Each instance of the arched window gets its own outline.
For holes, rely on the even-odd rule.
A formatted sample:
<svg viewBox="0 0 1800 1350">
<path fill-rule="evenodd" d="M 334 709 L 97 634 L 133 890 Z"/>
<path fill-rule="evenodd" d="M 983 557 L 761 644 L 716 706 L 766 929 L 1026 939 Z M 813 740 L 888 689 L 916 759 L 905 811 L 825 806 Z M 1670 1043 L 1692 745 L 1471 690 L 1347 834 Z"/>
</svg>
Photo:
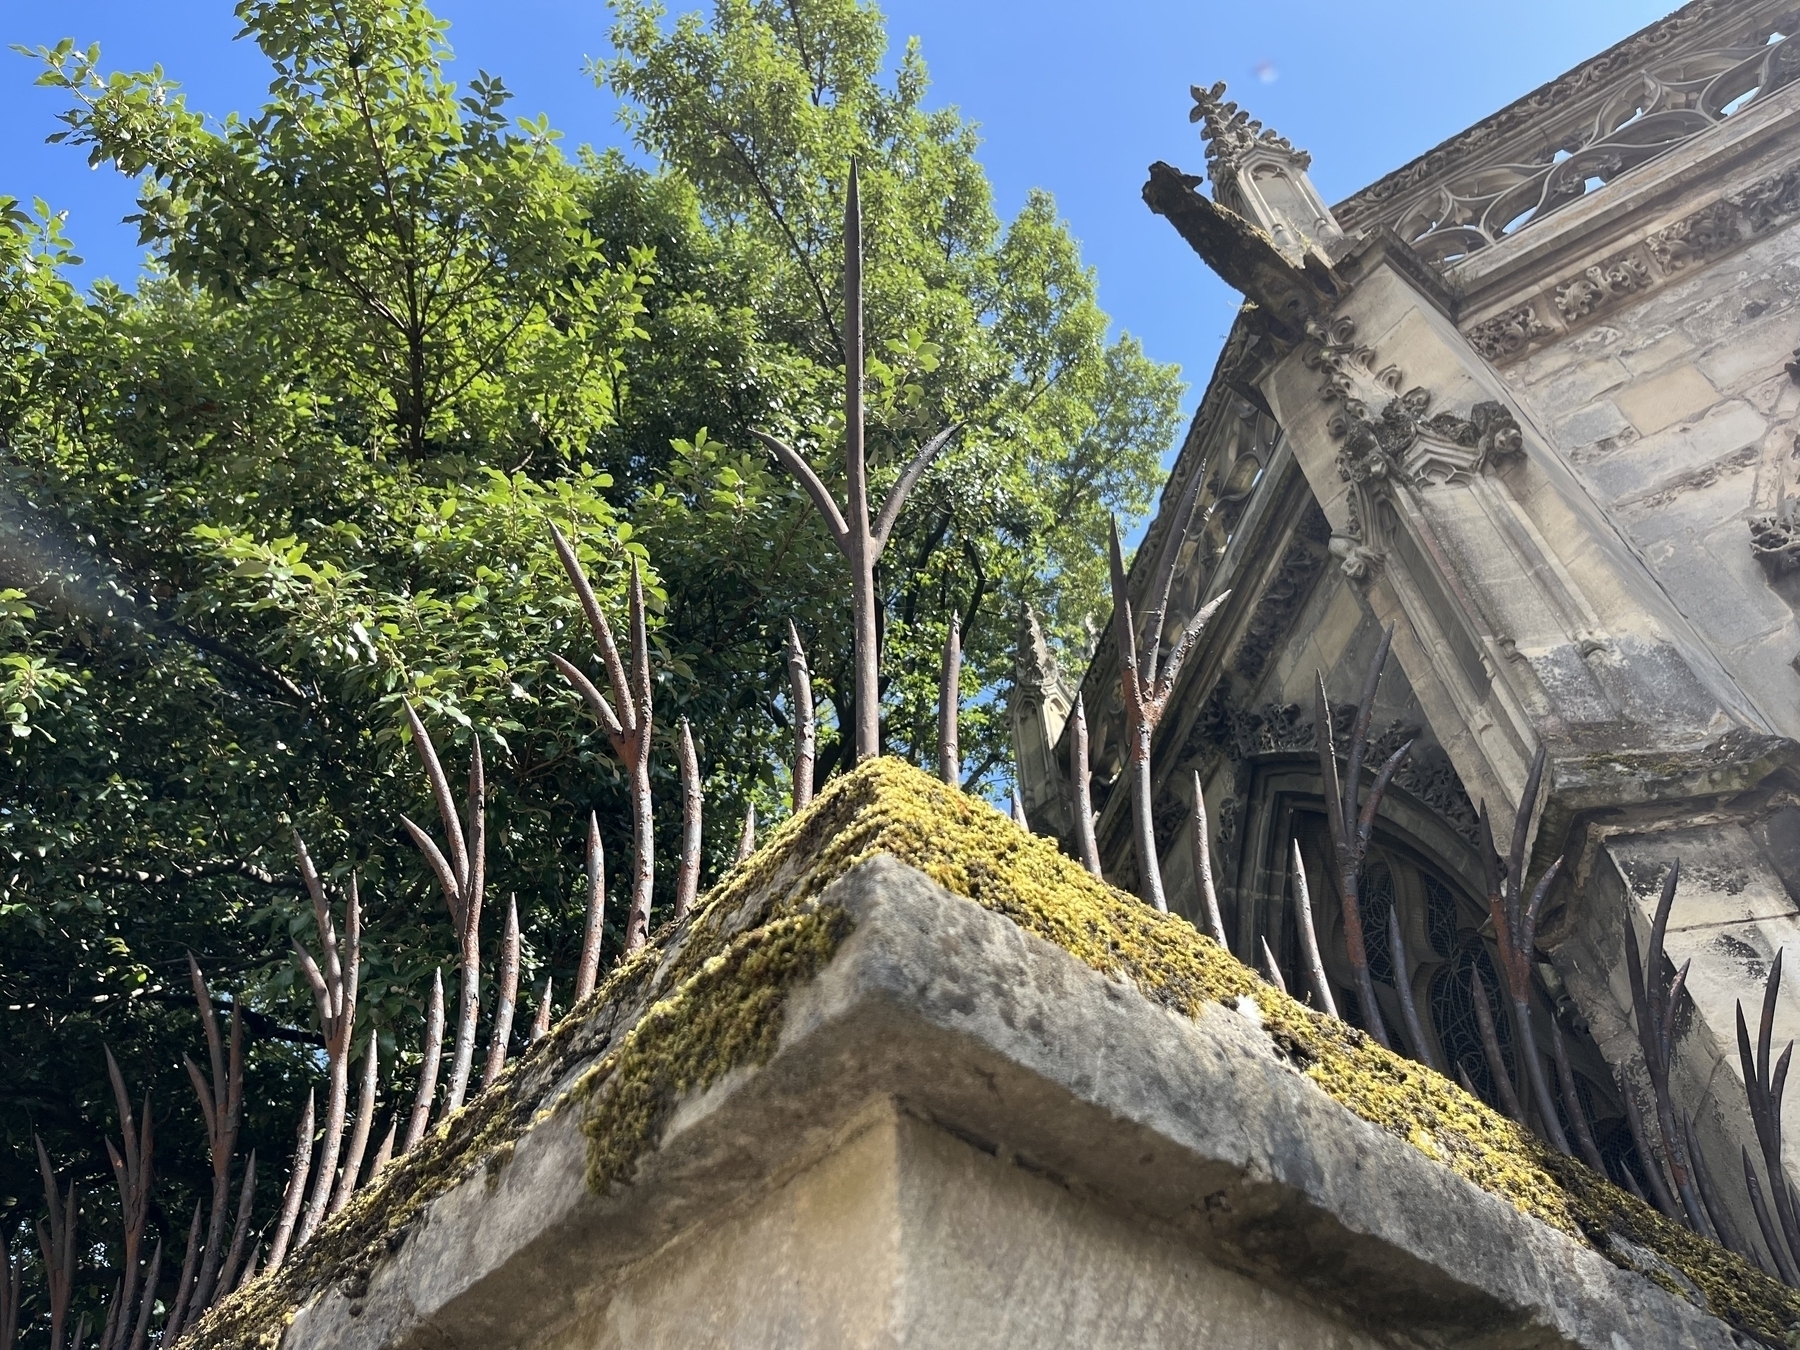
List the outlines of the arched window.
<svg viewBox="0 0 1800 1350">
<path fill-rule="evenodd" d="M 1514 1072 L 1512 1027 L 1501 1001 L 1497 971 L 1486 947 L 1471 939 L 1451 959 L 1442 963 L 1430 978 L 1430 1018 L 1443 1053 L 1443 1065 L 1453 1078 L 1460 1068 L 1487 1102 L 1497 1102 L 1497 1092 L 1482 1043 L 1471 975 L 1480 973 L 1501 1053 L 1508 1072 Z"/>
</svg>

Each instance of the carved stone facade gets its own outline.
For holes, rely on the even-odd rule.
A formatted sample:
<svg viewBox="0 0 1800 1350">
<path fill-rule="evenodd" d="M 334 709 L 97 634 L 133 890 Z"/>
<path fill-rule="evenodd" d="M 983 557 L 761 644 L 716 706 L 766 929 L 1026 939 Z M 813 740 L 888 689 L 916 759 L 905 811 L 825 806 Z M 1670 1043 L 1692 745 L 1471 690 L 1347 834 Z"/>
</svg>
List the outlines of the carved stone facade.
<svg viewBox="0 0 1800 1350">
<path fill-rule="evenodd" d="M 1421 1007 L 1490 956 L 1476 810 L 1485 802 L 1504 837 L 1538 748 L 1547 753 L 1546 797 L 1528 839 L 1532 874 L 1563 858 L 1538 937 L 1538 996 L 1585 1058 L 1577 1073 L 1614 1129 L 1641 1072 L 1623 956 L 1626 924 L 1643 936 L 1665 864 L 1685 865 L 1667 946 L 1676 964 L 1692 959 L 1673 1075 L 1709 1157 L 1734 1159 L 1753 1138 L 1738 1095 L 1734 1003 L 1754 1004 L 1774 953 L 1800 940 L 1800 16 L 1792 0 L 1698 0 L 1319 216 L 1304 152 L 1226 100 L 1223 85 L 1194 90 L 1213 194 L 1172 166 L 1156 165 L 1144 200 L 1248 299 L 1175 464 L 1163 503 L 1171 509 L 1196 474 L 1204 485 L 1175 586 L 1189 608 L 1230 592 L 1175 692 L 1154 751 L 1158 836 L 1170 905 L 1195 912 L 1188 823 L 1196 773 L 1208 800 L 1215 874 L 1234 948 L 1292 961 L 1288 858 L 1298 840 L 1328 931 L 1337 906 L 1317 851 L 1321 796 L 1313 708 L 1321 681 L 1339 719 L 1360 700 L 1364 667 L 1384 627 L 1393 629 L 1393 655 L 1371 714 L 1385 744 L 1416 743 L 1374 826 L 1401 908 L 1450 894 L 1427 921 L 1445 964 L 1411 973 Z M 1116 656 L 1102 641 L 1085 676 L 1102 860 L 1115 880 L 1133 880 L 1127 792 L 1108 792 L 1120 762 Z M 1246 191 L 1250 163 L 1279 163 L 1286 195 Z M 1036 792 L 1066 802 L 1066 736 Z M 1788 1107 L 1788 1171 L 1800 1180 L 1800 1106 Z M 1776 1042 L 1800 1032 L 1800 1003 L 1783 993 Z"/>
</svg>

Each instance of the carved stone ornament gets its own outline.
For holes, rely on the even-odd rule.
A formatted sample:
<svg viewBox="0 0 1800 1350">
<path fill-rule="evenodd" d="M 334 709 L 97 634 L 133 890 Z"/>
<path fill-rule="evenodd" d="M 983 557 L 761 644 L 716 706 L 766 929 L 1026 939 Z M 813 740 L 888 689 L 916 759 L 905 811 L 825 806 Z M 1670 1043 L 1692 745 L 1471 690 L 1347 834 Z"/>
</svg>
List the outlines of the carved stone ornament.
<svg viewBox="0 0 1800 1350">
<path fill-rule="evenodd" d="M 1309 713 L 1297 703 L 1266 703 L 1252 711 L 1233 708 L 1222 689 L 1216 688 L 1191 727 L 1181 752 L 1182 762 L 1201 763 L 1214 751 L 1236 766 L 1261 756 L 1303 753 L 1310 758 L 1316 753 L 1316 730 Z M 1420 725 L 1394 720 L 1370 739 L 1365 762 L 1379 764 L 1409 739 L 1415 746 L 1394 777 L 1394 784 L 1425 806 L 1456 834 L 1472 844 L 1479 840 L 1479 817 L 1446 753 L 1432 741 Z M 1358 712 L 1356 704 L 1345 703 L 1332 706 L 1332 739 L 1340 754 L 1347 754 L 1352 727 Z"/>
<path fill-rule="evenodd" d="M 1706 260 L 1738 243 L 1740 212 L 1731 202 L 1719 201 L 1682 220 L 1649 235 L 1646 242 L 1659 267 L 1667 273 L 1680 271 L 1691 263 Z"/>
<path fill-rule="evenodd" d="M 1554 293 L 1555 304 L 1565 320 L 1572 322 L 1592 314 L 1617 299 L 1649 288 L 1652 282 L 1649 266 L 1637 258 L 1628 255 L 1589 267 L 1579 276 L 1557 287 Z"/>
<path fill-rule="evenodd" d="M 1533 339 L 1551 334 L 1556 330 L 1539 317 L 1533 304 L 1528 303 L 1477 324 L 1466 333 L 1467 340 L 1481 355 L 1490 360 L 1502 360 L 1522 353 Z"/>
<path fill-rule="evenodd" d="M 1341 571 L 1349 580 L 1361 584 L 1369 582 L 1385 559 L 1385 554 L 1361 543 L 1358 534 L 1333 535 L 1329 545 L 1332 555 L 1339 559 Z"/>
<path fill-rule="evenodd" d="M 1659 267 L 1671 274 L 1748 242 L 1800 214 L 1800 166 L 1791 166 L 1723 199 L 1714 202 L 1687 217 L 1649 235 L 1645 242 Z"/>
<path fill-rule="evenodd" d="M 1549 144 L 1546 124 L 1557 125 L 1559 118 L 1579 117 L 1590 99 L 1604 100 L 1611 84 L 1637 92 L 1639 71 L 1649 63 L 1664 64 L 1687 48 L 1710 45 L 1708 37 L 1718 23 L 1742 13 L 1744 0 L 1699 0 L 1645 29 L 1448 140 L 1334 207 L 1334 213 L 1348 230 L 1394 210 L 1412 193 L 1446 174 L 1471 175 L 1488 164 L 1531 159 L 1524 146 Z M 1742 25 L 1735 39 L 1759 48 L 1766 40 L 1765 23 Z"/>
<path fill-rule="evenodd" d="M 1800 165 L 1792 167 L 1762 180 L 1730 199 L 1739 210 L 1751 235 L 1761 235 L 1800 212 Z"/>
<path fill-rule="evenodd" d="M 1377 417 L 1371 417 L 1362 402 L 1350 398 L 1328 424 L 1329 433 L 1343 442 L 1337 461 L 1340 478 L 1366 489 L 1385 483 L 1422 485 L 1460 482 L 1497 460 L 1523 451 L 1522 431 L 1512 414 L 1496 400 L 1476 403 L 1466 418 L 1444 412 L 1426 419 L 1431 397 L 1427 390 L 1416 387 L 1388 403 Z"/>
<path fill-rule="evenodd" d="M 1301 607 L 1325 564 L 1326 551 L 1321 547 L 1330 537 L 1330 525 L 1316 502 L 1310 499 L 1271 580 L 1263 589 L 1231 659 L 1231 669 L 1244 680 L 1253 682 L 1260 677 L 1279 643 L 1285 639 Z"/>
<path fill-rule="evenodd" d="M 1646 236 L 1642 248 L 1615 257 L 1552 286 L 1551 294 L 1562 320 L 1571 328 L 1625 300 L 1638 298 L 1667 279 L 1749 243 L 1800 216 L 1800 164 L 1768 176 L 1734 194 L 1718 200 Z"/>
<path fill-rule="evenodd" d="M 1236 102 L 1224 99 L 1227 84 L 1221 80 L 1209 88 L 1194 86 L 1189 89 L 1195 105 L 1189 112 L 1189 122 L 1201 124 L 1201 135 L 1204 143 L 1209 176 L 1216 182 L 1233 174 L 1247 155 L 1258 149 L 1274 151 L 1289 157 L 1302 172 L 1310 167 L 1310 154 L 1294 146 L 1289 140 L 1250 117 Z"/>
<path fill-rule="evenodd" d="M 1749 23 L 1740 34 L 1706 50 L 1665 52 L 1659 61 L 1651 50 L 1626 52 L 1636 39 L 1425 157 L 1336 209 L 1346 229 L 1360 225 L 1376 201 L 1440 179 L 1397 213 L 1394 228 L 1429 262 L 1449 264 L 1514 234 L 1744 110 L 1762 103 L 1800 76 L 1800 44 L 1791 25 L 1777 36 Z M 1617 89 L 1561 125 L 1543 126 L 1533 147 L 1521 142 L 1511 163 L 1497 146 L 1480 154 L 1483 129 L 1495 140 L 1503 123 L 1532 120 L 1534 102 L 1540 115 L 1586 86 L 1617 79 Z M 1449 177 L 1458 159 L 1476 160 Z"/>
<path fill-rule="evenodd" d="M 1751 538 L 1751 552 L 1771 574 L 1781 575 L 1800 570 L 1800 500 L 1778 482 L 1782 475 L 1778 466 L 1773 466 L 1778 485 L 1774 491 L 1753 492 L 1753 498 L 1760 495 L 1765 506 L 1773 496 L 1773 510 L 1751 517 L 1747 522 Z M 1786 456 L 1790 464 L 1800 460 L 1800 434 L 1796 434 Z M 1763 478 L 1765 470 L 1759 466 L 1758 477 Z"/>
<path fill-rule="evenodd" d="M 1524 449 L 1521 428 L 1508 410 L 1495 400 L 1477 403 L 1466 418 L 1445 412 L 1429 417 L 1430 391 L 1416 386 L 1400 394 L 1403 373 L 1393 364 L 1377 369 L 1378 353 L 1357 341 L 1354 320 L 1339 316 L 1309 325 L 1306 364 L 1321 374 L 1320 399 L 1340 405 L 1327 421 L 1328 434 L 1341 445 L 1336 459 L 1340 478 L 1351 484 L 1348 529 L 1332 538 L 1330 548 L 1349 580 L 1367 583 L 1385 556 L 1382 541 L 1368 536 L 1362 523 L 1373 518 L 1373 497 L 1401 486 L 1420 487 L 1459 482 Z M 1382 403 L 1377 414 L 1359 393 L 1394 393 Z"/>
<path fill-rule="evenodd" d="M 1776 514 L 1753 518 L 1748 522 L 1752 553 L 1771 573 L 1784 574 L 1800 568 L 1800 513 L 1796 513 L 1794 501 L 1788 500 Z"/>
<path fill-rule="evenodd" d="M 1377 353 L 1372 347 L 1357 342 L 1355 320 L 1341 314 L 1326 321 L 1313 321 L 1307 325 L 1307 336 L 1310 340 L 1304 359 L 1307 366 L 1320 374 L 1319 398 L 1328 402 L 1349 398 L 1359 377 L 1375 381 L 1396 392 L 1401 379 L 1397 368 L 1376 369 Z"/>
</svg>

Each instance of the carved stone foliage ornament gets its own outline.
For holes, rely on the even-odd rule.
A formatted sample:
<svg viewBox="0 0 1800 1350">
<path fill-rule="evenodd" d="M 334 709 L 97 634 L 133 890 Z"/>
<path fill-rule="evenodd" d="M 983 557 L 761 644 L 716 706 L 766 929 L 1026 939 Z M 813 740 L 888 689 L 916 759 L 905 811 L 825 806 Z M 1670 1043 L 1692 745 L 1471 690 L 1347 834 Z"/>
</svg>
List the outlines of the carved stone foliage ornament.
<svg viewBox="0 0 1800 1350">
<path fill-rule="evenodd" d="M 1800 164 L 1766 177 L 1646 236 L 1641 245 L 1552 284 L 1545 297 L 1516 307 L 1471 327 L 1464 336 L 1484 357 L 1501 364 L 1518 356 L 1543 339 L 1554 339 L 1620 305 L 1634 302 L 1671 278 L 1754 241 L 1800 216 Z M 1536 306 L 1553 305 L 1552 323 Z"/>
<path fill-rule="evenodd" d="M 1691 263 L 1705 260 L 1738 243 L 1739 212 L 1732 203 L 1721 200 L 1648 236 L 1646 242 L 1659 267 L 1666 273 L 1680 271 Z"/>
<path fill-rule="evenodd" d="M 1403 486 L 1414 489 L 1464 481 L 1498 461 L 1523 452 L 1523 437 L 1516 419 L 1499 401 L 1478 401 L 1465 417 L 1446 411 L 1430 416 L 1431 394 L 1421 386 L 1399 392 L 1403 375 L 1393 364 L 1377 369 L 1378 355 L 1371 347 L 1356 341 L 1354 320 L 1338 315 L 1328 326 L 1314 325 L 1306 363 L 1321 374 L 1320 398 L 1340 405 L 1328 420 L 1327 431 L 1340 444 L 1336 463 L 1340 478 L 1351 484 L 1348 530 L 1331 539 L 1330 549 L 1349 579 L 1366 582 L 1383 560 L 1382 541 L 1368 536 L 1364 523 L 1374 519 L 1374 498 Z M 1375 409 L 1359 393 L 1393 393 Z"/>
<path fill-rule="evenodd" d="M 1325 564 L 1325 545 L 1330 535 L 1330 525 L 1316 502 L 1309 499 L 1305 514 L 1298 523 L 1271 581 L 1265 586 L 1231 660 L 1231 670 L 1250 683 L 1259 678 L 1279 643 L 1285 638 Z"/>
<path fill-rule="evenodd" d="M 1750 241 L 1800 213 L 1800 166 L 1793 166 L 1760 180 L 1741 191 L 1707 205 L 1696 212 L 1648 236 L 1646 243 L 1659 266 L 1669 275 Z"/>
<path fill-rule="evenodd" d="M 1499 360 L 1522 353 L 1534 338 L 1547 335 L 1557 330 L 1539 318 L 1534 304 L 1528 303 L 1475 325 L 1466 335 L 1472 346 L 1489 360 Z"/>
<path fill-rule="evenodd" d="M 1555 304 L 1565 320 L 1573 322 L 1593 313 L 1613 299 L 1650 288 L 1652 281 L 1649 267 L 1642 260 L 1626 255 L 1588 268 L 1582 274 L 1557 287 L 1554 294 Z"/>
<path fill-rule="evenodd" d="M 1462 481 L 1494 461 L 1522 452 L 1522 432 L 1514 416 L 1498 401 L 1477 402 L 1467 417 L 1445 412 L 1426 418 L 1432 396 L 1417 386 L 1389 402 L 1373 417 L 1359 400 L 1348 400 L 1327 426 L 1333 436 L 1343 442 L 1337 459 L 1340 478 L 1367 488 L 1384 481 L 1417 485 Z"/>
<path fill-rule="evenodd" d="M 1216 752 L 1238 767 L 1258 757 L 1301 753 L 1311 758 L 1316 752 L 1316 730 L 1309 712 L 1296 703 L 1267 703 L 1251 711 L 1234 707 L 1221 689 L 1216 688 L 1190 729 L 1181 751 L 1182 762 L 1200 763 Z M 1407 740 L 1414 741 L 1414 750 L 1395 775 L 1394 784 L 1427 808 L 1460 837 L 1474 845 L 1479 839 L 1479 817 L 1447 755 L 1426 735 L 1419 724 L 1393 720 L 1378 734 L 1371 734 L 1367 758 L 1379 763 Z M 1332 739 L 1341 754 L 1347 754 L 1358 706 L 1346 703 L 1332 706 Z M 1221 831 L 1222 841 L 1231 839 Z"/>
<path fill-rule="evenodd" d="M 1253 119 L 1236 102 L 1225 100 L 1226 83 L 1221 81 L 1208 88 L 1194 86 L 1189 89 L 1195 105 L 1189 112 L 1189 122 L 1200 124 L 1209 173 L 1215 182 L 1234 173 L 1246 156 L 1258 149 L 1277 151 L 1290 158 L 1301 171 L 1310 167 L 1310 154 L 1294 146 L 1291 141 Z"/>
</svg>

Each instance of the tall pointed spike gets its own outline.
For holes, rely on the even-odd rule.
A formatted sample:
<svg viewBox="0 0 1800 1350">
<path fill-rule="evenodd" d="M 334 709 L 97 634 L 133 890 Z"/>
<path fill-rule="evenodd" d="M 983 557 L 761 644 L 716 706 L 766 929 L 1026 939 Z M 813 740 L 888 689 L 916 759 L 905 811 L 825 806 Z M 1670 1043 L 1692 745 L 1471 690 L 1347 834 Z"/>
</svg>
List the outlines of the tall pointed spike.
<svg viewBox="0 0 1800 1350">
<path fill-rule="evenodd" d="M 553 978 L 547 975 L 540 990 L 533 1022 L 528 1039 L 528 1044 L 534 1044 L 548 1034 L 553 1012 L 552 996 L 553 990 Z"/>
<path fill-rule="evenodd" d="M 626 920 L 625 955 L 634 954 L 647 941 L 655 872 L 654 808 L 650 776 L 650 760 L 654 723 L 649 668 L 649 650 L 645 625 L 642 579 L 635 555 L 631 558 L 631 624 L 635 710 L 627 765 L 632 807 L 634 856 L 631 898 Z"/>
<path fill-rule="evenodd" d="M 496 1010 L 490 1034 L 489 1050 L 483 1071 L 482 1088 L 484 1092 L 497 1079 L 509 1056 L 511 1028 L 516 1008 L 521 946 L 521 934 L 515 895 L 509 901 L 498 976 Z"/>
<path fill-rule="evenodd" d="M 1228 952 L 1230 947 L 1225 930 L 1213 876 L 1208 825 L 1203 786 L 1199 773 L 1195 772 L 1192 778 L 1193 806 L 1193 824 L 1191 836 L 1196 889 L 1201 902 L 1208 933 Z"/>
<path fill-rule="evenodd" d="M 1723 1201 L 1700 1146 L 1698 1134 L 1692 1114 L 1684 1113 L 1682 1124 L 1685 1130 L 1687 1150 L 1692 1164 L 1703 1211 L 1713 1230 L 1713 1237 L 1723 1246 L 1749 1261 L 1753 1259 Z"/>
<path fill-rule="evenodd" d="M 1774 1260 L 1783 1282 L 1791 1288 L 1800 1288 L 1800 1275 L 1780 1233 L 1773 1222 L 1763 1196 L 1761 1184 L 1746 1146 L 1741 1152 L 1747 1190 L 1755 1217 L 1767 1248 Z"/>
<path fill-rule="evenodd" d="M 1397 771 L 1408 755 L 1414 742 L 1409 739 L 1390 755 L 1378 772 L 1364 803 L 1358 822 L 1358 849 L 1365 849 L 1372 836 L 1373 826 L 1382 801 Z"/>
<path fill-rule="evenodd" d="M 1410 967 L 1396 908 L 1389 910 L 1389 945 L 1395 981 L 1407 1034 L 1417 1059 L 1427 1067 L 1437 1071 L 1438 1067 L 1418 1015 L 1411 988 Z"/>
<path fill-rule="evenodd" d="M 256 1156 L 253 1149 L 248 1157 L 241 1185 L 231 1244 L 218 1283 L 215 1301 L 229 1294 L 236 1286 L 240 1263 L 244 1258 L 246 1246 L 250 1238 L 256 1188 Z"/>
<path fill-rule="evenodd" d="M 1478 969 L 1471 969 L 1471 986 L 1479 1033 L 1489 1071 L 1503 1110 L 1512 1120 L 1524 1125 L 1524 1114 L 1505 1063 L 1503 1053 L 1498 1041 L 1495 1021 L 1487 990 Z"/>
<path fill-rule="evenodd" d="M 413 1104 L 402 1152 L 410 1152 L 422 1139 L 427 1127 L 440 1069 L 445 1018 L 445 1007 L 441 968 L 435 970 L 422 1047 L 422 1060 Z"/>
<path fill-rule="evenodd" d="M 816 755 L 816 727 L 810 675 L 806 655 L 795 624 L 789 618 L 787 656 L 792 714 L 795 734 L 792 811 L 797 815 L 810 804 L 813 793 L 813 772 Z"/>
<path fill-rule="evenodd" d="M 1273 953 L 1268 944 L 1266 937 L 1258 937 L 1264 964 L 1264 974 L 1269 983 L 1284 994 L 1288 992 L 1286 983 Z"/>
<path fill-rule="evenodd" d="M 1665 875 L 1652 924 L 1650 940 L 1645 955 L 1645 977 L 1647 984 L 1653 985 L 1660 980 L 1661 961 L 1664 954 L 1664 941 L 1678 885 L 1681 867 L 1679 858 L 1672 861 Z"/>
<path fill-rule="evenodd" d="M 225 1084 L 226 1079 L 223 1045 L 210 997 L 210 992 L 199 965 L 190 950 L 186 954 L 191 984 L 208 1047 L 212 1072 L 212 1083 L 216 1086 Z M 210 1118 L 212 1112 L 203 1108 L 203 1113 Z M 210 1092 L 207 1099 L 211 1100 Z"/>
<path fill-rule="evenodd" d="M 196 1199 L 181 1270 L 177 1280 L 176 1297 L 162 1331 L 163 1343 L 173 1346 L 186 1324 L 201 1240 L 201 1202 Z"/>
<path fill-rule="evenodd" d="M 1357 797 L 1360 790 L 1360 775 L 1379 684 L 1388 656 L 1394 633 L 1393 626 L 1384 628 L 1366 674 L 1361 698 L 1352 727 L 1346 771 L 1344 777 L 1344 803 L 1342 810 L 1346 825 L 1357 817 Z"/>
<path fill-rule="evenodd" d="M 1676 1223 L 1685 1223 L 1679 1202 L 1669 1184 L 1661 1156 L 1652 1143 L 1634 1092 L 1621 1073 L 1621 1092 L 1625 1105 L 1627 1123 L 1649 1184 L 1651 1198 L 1656 1208 Z"/>
<path fill-rule="evenodd" d="M 360 973 L 361 917 L 358 875 L 353 869 L 349 878 L 346 906 L 346 931 L 344 969 L 340 999 L 340 1015 L 353 1018 L 359 995 Z"/>
<path fill-rule="evenodd" d="M 1297 839 L 1291 841 L 1291 862 L 1298 931 L 1314 994 L 1322 1011 L 1333 1017 L 1339 1016 L 1320 954 L 1304 863 Z"/>
<path fill-rule="evenodd" d="M 1580 1096 L 1579 1088 L 1559 1023 L 1553 1013 L 1550 1019 L 1553 1053 L 1557 1068 L 1560 1089 L 1565 1108 L 1575 1133 L 1577 1145 L 1583 1160 L 1593 1170 L 1603 1176 L 1607 1174 L 1605 1162 L 1597 1147 L 1588 1112 Z"/>
<path fill-rule="evenodd" d="M 588 899 L 582 947 L 577 967 L 574 1000 L 579 1005 L 596 987 L 604 929 L 605 881 L 604 850 L 596 813 L 590 813 L 587 844 L 586 874 L 588 885 Z"/>
<path fill-rule="evenodd" d="M 1145 625 L 1145 645 L 1153 662 L 1160 646 L 1174 575 L 1175 564 L 1191 523 L 1201 487 L 1207 476 L 1203 465 L 1192 473 L 1170 516 L 1146 594 L 1149 604 Z M 1146 678 L 1154 678 L 1154 669 L 1145 672 Z"/>
<path fill-rule="evenodd" d="M 397 1138 L 400 1121 L 400 1113 L 396 1111 L 390 1119 L 390 1126 L 383 1139 L 372 1162 L 364 1185 L 371 1184 L 392 1159 Z"/>
<path fill-rule="evenodd" d="M 329 1213 L 335 1215 L 343 1209 L 354 1192 L 371 1131 L 378 1077 L 378 1035 L 371 1031 L 364 1059 L 364 1070 L 350 1143 L 330 1202 Z"/>
<path fill-rule="evenodd" d="M 444 771 L 431 735 L 409 700 L 403 699 L 403 707 L 416 753 L 425 772 L 444 828 L 449 861 L 460 890 L 465 887 L 468 874 L 467 842 L 464 836 L 447 776 Z"/>
<path fill-rule="evenodd" d="M 1781 978 L 1784 948 L 1778 948 L 1772 961 L 1766 981 L 1758 1034 L 1757 1070 L 1759 1079 L 1766 1093 L 1770 1086 L 1769 1069 L 1771 1054 L 1773 1027 Z"/>
<path fill-rule="evenodd" d="M 1542 780 L 1547 756 L 1546 746 L 1540 744 L 1534 756 L 1522 794 L 1515 821 L 1508 859 L 1508 883 L 1513 904 L 1516 908 L 1523 879 L 1526 838 Z"/>
<path fill-rule="evenodd" d="M 734 861 L 741 864 L 755 852 L 757 824 L 755 802 L 746 803 L 745 813 Z"/>
<path fill-rule="evenodd" d="M 1144 693 L 1140 675 L 1136 635 L 1131 610 L 1126 572 L 1123 563 L 1116 516 L 1109 519 L 1109 567 L 1114 608 L 1114 628 L 1128 723 L 1141 716 Z"/>
<path fill-rule="evenodd" d="M 266 1269 L 275 1270 L 283 1264 L 306 1190 L 314 1151 L 315 1095 L 310 1089 L 296 1136 L 296 1144 L 282 1210 L 266 1263 Z"/>
<path fill-rule="evenodd" d="M 688 718 L 682 717 L 679 724 L 678 754 L 683 795 L 683 839 L 675 892 L 674 919 L 678 922 L 685 918 L 697 897 L 701 865 L 704 802 L 698 759 Z"/>
<path fill-rule="evenodd" d="M 1332 733 L 1331 709 L 1322 672 L 1316 672 L 1315 717 L 1315 732 L 1323 786 L 1324 805 L 1333 849 L 1340 860 L 1347 855 L 1351 823 L 1344 815 L 1343 796 Z"/>
<path fill-rule="evenodd" d="M 1076 834 L 1083 864 L 1092 876 L 1101 877 L 1102 870 L 1095 833 L 1091 791 L 1090 749 L 1087 724 L 1082 696 L 1078 692 L 1072 716 L 1071 751 L 1071 774 L 1074 786 Z"/>
<path fill-rule="evenodd" d="M 960 686 L 962 661 L 960 617 L 953 609 L 949 619 L 941 664 L 938 717 L 938 743 L 939 777 L 947 784 L 960 787 L 962 779 L 959 734 Z"/>
<path fill-rule="evenodd" d="M 575 549 L 553 522 L 550 529 L 554 547 L 583 608 L 591 631 L 600 648 L 614 697 L 622 705 L 628 705 L 630 701 L 625 671 L 612 630 L 599 604 Z"/>
<path fill-rule="evenodd" d="M 467 882 L 464 888 L 464 914 L 465 946 L 479 942 L 479 921 L 485 886 L 486 823 L 485 818 L 486 787 L 484 758 L 479 735 L 472 735 L 470 741 L 471 749 L 470 770 L 465 829 L 468 845 L 468 865 Z"/>
</svg>

